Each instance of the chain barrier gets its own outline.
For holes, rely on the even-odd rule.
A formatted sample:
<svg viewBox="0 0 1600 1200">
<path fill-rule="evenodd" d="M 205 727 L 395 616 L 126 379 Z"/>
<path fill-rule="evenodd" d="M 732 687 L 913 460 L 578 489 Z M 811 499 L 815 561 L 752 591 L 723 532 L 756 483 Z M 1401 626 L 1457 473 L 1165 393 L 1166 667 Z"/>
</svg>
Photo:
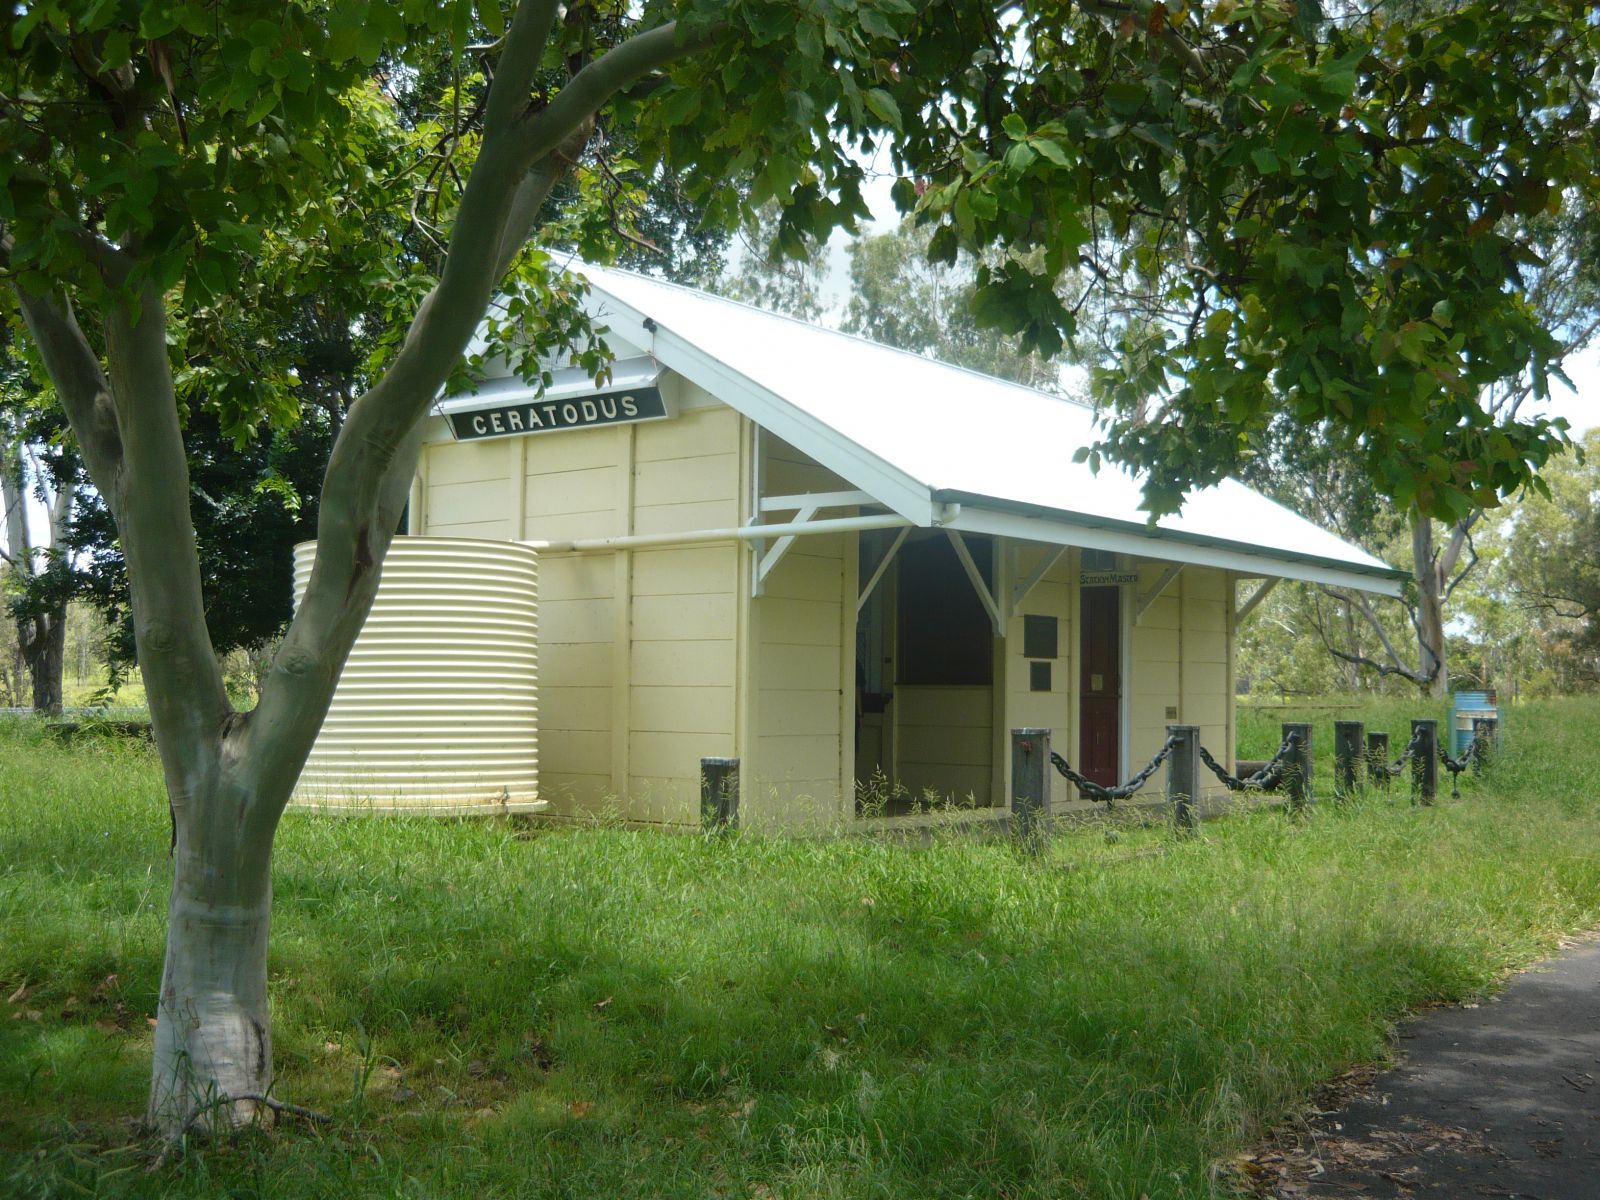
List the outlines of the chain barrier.
<svg viewBox="0 0 1600 1200">
<path fill-rule="evenodd" d="M 1439 745 L 1438 750 L 1440 761 L 1452 775 L 1452 799 L 1460 798 L 1459 785 L 1459 775 L 1475 763 L 1482 765 L 1485 741 L 1482 737 L 1477 736 L 1458 760 L 1449 756 L 1442 741 Z"/>
<path fill-rule="evenodd" d="M 1199 758 L 1230 791 L 1275 791 L 1283 782 L 1286 775 L 1285 765 L 1299 746 L 1298 734 L 1290 733 L 1285 738 L 1282 744 L 1271 760 L 1253 775 L 1243 778 L 1232 775 L 1202 746 L 1197 747 Z"/>
<path fill-rule="evenodd" d="M 1272 759 L 1248 778 L 1231 775 L 1203 745 L 1196 745 L 1199 760 L 1231 791 L 1274 792 L 1282 786 L 1293 766 L 1300 739 L 1296 733 L 1288 733 Z M 1056 770 L 1092 802 L 1106 802 L 1109 810 L 1115 801 L 1129 798 L 1138 792 L 1170 755 L 1180 739 L 1175 735 L 1169 737 L 1147 766 L 1123 784 L 1113 787 L 1098 784 L 1073 768 L 1061 754 L 1051 751 L 1050 760 Z M 1452 798 L 1459 798 L 1458 776 L 1474 764 L 1482 765 L 1486 751 L 1485 738 L 1476 738 L 1459 759 L 1450 758 L 1442 743 L 1438 747 L 1439 760 L 1452 775 Z M 1418 726 L 1394 763 L 1373 762 L 1374 769 L 1397 778 L 1416 758 L 1424 741 L 1424 730 Z"/>
<path fill-rule="evenodd" d="M 1378 769 L 1385 772 L 1392 777 L 1398 777 L 1403 771 L 1407 763 L 1413 759 L 1422 746 L 1423 732 L 1421 728 L 1413 729 L 1411 738 L 1397 760 L 1391 764 L 1377 763 Z"/>
<path fill-rule="evenodd" d="M 1059 753 L 1052 751 L 1050 760 L 1060 774 L 1077 787 L 1083 795 L 1094 802 L 1105 801 L 1109 809 L 1116 800 L 1126 799 L 1137 793 L 1167 758 L 1180 739 L 1170 735 L 1166 741 L 1148 765 L 1128 781 L 1116 787 L 1106 787 L 1093 781 L 1074 769 Z"/>
</svg>

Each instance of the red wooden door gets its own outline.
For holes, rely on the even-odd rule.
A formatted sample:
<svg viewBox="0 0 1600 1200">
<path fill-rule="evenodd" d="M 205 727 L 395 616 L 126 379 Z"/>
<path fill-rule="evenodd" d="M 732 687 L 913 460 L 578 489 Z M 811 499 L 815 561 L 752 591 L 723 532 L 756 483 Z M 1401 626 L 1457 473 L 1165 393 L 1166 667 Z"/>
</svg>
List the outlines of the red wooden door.
<svg viewBox="0 0 1600 1200">
<path fill-rule="evenodd" d="M 1106 787 L 1119 783 L 1121 669 L 1120 620 L 1120 589 L 1115 586 L 1083 587 L 1080 596 L 1080 725 L 1079 768 L 1086 777 Z"/>
</svg>

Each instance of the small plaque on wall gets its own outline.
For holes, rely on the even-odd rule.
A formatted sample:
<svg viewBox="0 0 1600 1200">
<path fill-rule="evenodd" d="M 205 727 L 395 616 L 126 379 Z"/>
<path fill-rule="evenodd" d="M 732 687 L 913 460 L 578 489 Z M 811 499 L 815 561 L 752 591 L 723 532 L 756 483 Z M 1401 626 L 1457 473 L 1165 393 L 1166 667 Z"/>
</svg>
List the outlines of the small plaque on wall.
<svg viewBox="0 0 1600 1200">
<path fill-rule="evenodd" d="M 1030 662 L 1030 690 L 1034 692 L 1049 692 L 1052 687 L 1052 664 L 1048 661 Z"/>
<path fill-rule="evenodd" d="M 1055 617 L 1039 615 L 1024 615 L 1023 657 L 1033 659 L 1053 659 L 1058 657 L 1058 621 Z"/>
</svg>

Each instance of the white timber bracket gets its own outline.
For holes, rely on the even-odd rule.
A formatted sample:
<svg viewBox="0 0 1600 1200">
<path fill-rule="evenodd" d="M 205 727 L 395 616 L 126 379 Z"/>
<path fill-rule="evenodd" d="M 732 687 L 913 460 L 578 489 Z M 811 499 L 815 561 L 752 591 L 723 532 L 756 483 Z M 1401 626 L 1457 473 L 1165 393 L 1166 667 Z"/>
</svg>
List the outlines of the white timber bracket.
<svg viewBox="0 0 1600 1200">
<path fill-rule="evenodd" d="M 855 609 L 859 614 L 888 569 L 899 550 L 909 535 L 912 528 L 908 525 L 900 528 L 886 551 L 861 589 Z"/>
<path fill-rule="evenodd" d="M 787 534 L 779 537 L 764 549 L 756 563 L 752 591 L 752 597 L 759 597 L 764 594 L 766 580 L 772 571 L 783 558 L 795 541 L 796 534 Z M 809 505 L 800 508 L 791 523 L 797 525 L 805 525 L 815 517 L 819 506 Z"/>
<path fill-rule="evenodd" d="M 795 513 L 784 525 L 804 531 L 804 527 L 814 522 L 818 512 L 824 509 L 880 505 L 879 501 L 864 491 L 839 491 L 760 497 L 757 504 L 759 513 Z M 766 539 L 755 540 L 756 559 L 753 566 L 751 596 L 758 598 L 764 595 L 767 579 L 794 544 L 797 533 L 787 532 L 769 543 Z M 834 526 L 839 522 L 823 522 Z"/>
<path fill-rule="evenodd" d="M 1054 566 L 1066 551 L 1067 547 L 1063 545 L 1051 547 L 1034 569 L 1011 590 L 1010 611 L 1009 615 L 1014 615 L 1034 588 Z M 1016 549 L 1019 556 L 1021 551 L 1020 547 Z"/>
<path fill-rule="evenodd" d="M 1138 599 L 1133 618 L 1133 624 L 1138 625 L 1155 600 L 1160 597 L 1182 572 L 1185 564 L 1179 563 L 1169 566 L 1150 591 Z"/>
<path fill-rule="evenodd" d="M 948 527 L 945 531 L 968 577 L 990 617 L 997 638 L 1004 638 L 1007 614 L 1003 613 L 994 593 L 990 589 L 976 565 L 961 533 Z M 996 559 L 1003 560 L 1005 555 L 999 554 Z"/>
<path fill-rule="evenodd" d="M 1234 627 L 1236 628 L 1250 615 L 1281 581 L 1279 578 L 1273 577 L 1265 580 L 1257 587 L 1237 610 L 1232 614 Z"/>
</svg>

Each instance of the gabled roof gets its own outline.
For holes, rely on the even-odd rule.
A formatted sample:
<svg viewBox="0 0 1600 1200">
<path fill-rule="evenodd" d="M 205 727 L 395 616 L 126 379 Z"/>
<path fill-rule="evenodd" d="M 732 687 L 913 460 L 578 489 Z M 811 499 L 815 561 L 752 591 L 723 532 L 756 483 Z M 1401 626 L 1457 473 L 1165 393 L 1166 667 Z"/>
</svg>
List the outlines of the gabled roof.
<svg viewBox="0 0 1600 1200">
<path fill-rule="evenodd" d="M 1232 479 L 1190 495 L 1181 512 L 1150 525 L 1141 510 L 1139 480 L 1116 466 L 1104 465 L 1098 473 L 1073 460 L 1073 451 L 1096 440 L 1093 411 L 1075 402 L 632 272 L 583 265 L 593 313 L 626 339 L 921 527 L 937 524 L 961 530 L 1130 553 L 1269 576 L 1305 579 L 1396 595 L 1406 574 Z"/>
</svg>

